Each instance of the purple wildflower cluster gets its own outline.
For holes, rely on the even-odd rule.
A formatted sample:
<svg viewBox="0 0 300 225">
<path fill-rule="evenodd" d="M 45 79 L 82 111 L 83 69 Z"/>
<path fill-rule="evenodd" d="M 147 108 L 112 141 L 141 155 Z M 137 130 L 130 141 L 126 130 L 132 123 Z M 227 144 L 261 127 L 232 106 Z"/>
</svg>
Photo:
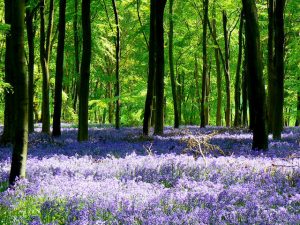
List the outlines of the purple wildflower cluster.
<svg viewBox="0 0 300 225">
<path fill-rule="evenodd" d="M 270 137 L 270 150 L 266 152 L 251 151 L 251 134 L 245 130 L 234 130 L 212 127 L 202 129 L 195 127 L 185 127 L 178 130 L 167 128 L 164 136 L 142 137 L 140 128 L 123 128 L 119 131 L 109 128 L 90 128 L 90 141 L 81 143 L 76 142 L 76 128 L 65 128 L 62 137 L 53 139 L 38 133 L 31 134 L 26 180 L 20 180 L 14 188 L 0 193 L 0 209 L 15 209 L 28 200 L 38 202 L 38 210 L 32 215 L 19 214 L 17 220 L 32 224 L 136 224 L 300 224 L 300 128 L 285 128 L 282 141 L 273 141 Z M 189 137 L 201 137 L 212 133 L 218 132 L 208 140 L 213 145 L 219 146 L 225 153 L 208 152 L 205 157 L 195 158 L 192 153 L 182 154 L 187 144 L 183 140 Z M 11 149 L 3 147 L 0 151 L 0 183 L 8 179 Z"/>
</svg>

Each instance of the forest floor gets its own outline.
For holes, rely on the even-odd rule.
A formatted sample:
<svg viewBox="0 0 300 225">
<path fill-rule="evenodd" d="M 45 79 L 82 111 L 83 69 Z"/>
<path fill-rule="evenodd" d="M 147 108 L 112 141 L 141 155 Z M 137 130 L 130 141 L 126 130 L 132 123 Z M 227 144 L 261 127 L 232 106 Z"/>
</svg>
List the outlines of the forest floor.
<svg viewBox="0 0 300 225">
<path fill-rule="evenodd" d="M 65 125 L 61 137 L 54 139 L 38 132 L 30 134 L 27 168 L 27 179 L 19 181 L 14 189 L 7 189 L 11 158 L 11 147 L 0 147 L 0 224 L 76 224 L 80 225 L 99 224 L 291 224 L 300 224 L 300 128 L 285 128 L 281 142 L 269 139 L 269 150 L 264 152 L 251 150 L 252 136 L 247 130 L 210 127 L 204 129 L 194 126 L 188 126 L 178 129 L 166 128 L 163 136 L 143 137 L 141 128 L 123 128 L 118 131 L 112 128 L 91 127 L 89 131 L 90 141 L 80 143 L 76 142 L 77 132 L 76 128 Z"/>
</svg>

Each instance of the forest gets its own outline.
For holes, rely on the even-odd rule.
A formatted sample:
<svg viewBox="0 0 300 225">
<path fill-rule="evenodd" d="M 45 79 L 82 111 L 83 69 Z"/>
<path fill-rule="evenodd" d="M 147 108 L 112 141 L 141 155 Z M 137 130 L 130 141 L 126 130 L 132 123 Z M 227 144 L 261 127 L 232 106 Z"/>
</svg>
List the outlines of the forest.
<svg viewBox="0 0 300 225">
<path fill-rule="evenodd" d="M 247 224 L 300 224 L 300 24 L 300 3 L 296 0 L 185 0 L 5 0 L 0 2 L 0 125 L 0 225 L 31 224 Z"/>
</svg>

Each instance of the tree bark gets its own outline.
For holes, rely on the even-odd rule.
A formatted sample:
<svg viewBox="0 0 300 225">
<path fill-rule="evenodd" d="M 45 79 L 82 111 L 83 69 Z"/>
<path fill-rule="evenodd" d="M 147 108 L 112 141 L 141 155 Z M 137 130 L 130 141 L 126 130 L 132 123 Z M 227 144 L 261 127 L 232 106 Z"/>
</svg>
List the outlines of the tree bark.
<svg viewBox="0 0 300 225">
<path fill-rule="evenodd" d="M 268 101 L 268 105 L 267 109 L 268 113 L 268 130 L 271 134 L 273 130 L 273 122 L 274 118 L 273 117 L 274 113 L 274 109 L 273 108 L 275 103 L 274 100 L 274 88 L 275 70 L 274 65 L 275 67 L 274 60 L 274 0 L 268 0 Z"/>
<path fill-rule="evenodd" d="M 224 34 L 225 52 L 225 72 L 226 90 L 226 107 L 225 116 L 226 126 L 229 127 L 231 122 L 231 108 L 230 104 L 231 94 L 230 81 L 229 62 L 229 44 L 228 39 L 227 20 L 227 16 L 225 11 L 223 11 L 223 26 Z"/>
<path fill-rule="evenodd" d="M 50 107 L 49 94 L 49 69 L 50 45 L 50 39 L 52 28 L 50 29 L 52 22 L 52 17 L 53 5 L 51 8 L 51 3 L 53 0 L 50 1 L 50 10 L 48 26 L 47 33 L 47 39 L 46 41 L 45 26 L 45 18 L 44 14 L 45 4 L 45 0 L 40 0 L 40 58 L 42 70 L 43 78 L 42 103 L 42 132 L 49 134 L 50 134 L 50 112 L 49 105 Z M 46 48 L 45 46 L 46 43 Z"/>
<path fill-rule="evenodd" d="M 34 16 L 32 7 L 31 9 L 29 6 L 26 10 L 26 27 L 27 31 L 28 47 L 29 54 L 28 65 L 28 73 L 29 77 L 28 82 L 28 91 L 29 91 L 28 95 L 29 99 L 28 112 L 28 129 L 29 133 L 35 132 L 34 131 L 34 102 L 34 66 L 35 62 L 34 55 L 34 43 L 35 33 L 33 25 L 33 20 Z"/>
<path fill-rule="evenodd" d="M 156 5 L 155 7 L 156 2 L 155 0 L 151 0 L 150 5 L 150 25 L 149 56 L 149 69 L 147 87 L 147 93 L 146 97 L 144 113 L 143 128 L 143 134 L 145 135 L 149 135 L 151 124 L 151 117 L 153 106 L 154 84 L 156 67 L 155 69 L 156 62 L 156 58 L 155 54 L 156 50 L 156 19 Z"/>
<path fill-rule="evenodd" d="M 25 68 L 24 31 L 25 0 L 12 0 L 12 18 L 11 22 L 12 44 L 13 64 L 13 69 L 16 79 L 16 87 L 15 91 L 16 97 L 16 117 L 17 119 L 15 123 L 15 140 L 13 150 L 11 168 L 9 180 L 10 185 L 13 185 L 17 177 L 24 178 L 26 174 L 27 147 L 28 139 L 28 79 Z"/>
<path fill-rule="evenodd" d="M 209 2 L 208 0 L 204 0 L 203 3 L 204 16 L 203 25 L 203 40 L 202 44 L 203 56 L 203 60 L 202 79 L 201 106 L 201 113 L 200 111 L 201 117 L 201 122 L 200 126 L 203 127 L 204 127 L 208 124 L 206 124 L 205 112 L 206 95 L 207 77 L 207 67 L 208 69 L 207 60 L 207 34 L 208 14 L 208 6 Z"/>
<path fill-rule="evenodd" d="M 73 103 L 73 108 L 76 113 L 77 106 L 79 83 L 80 66 L 80 62 L 79 45 L 79 37 L 78 18 L 78 0 L 74 0 L 74 8 L 75 12 L 74 13 L 73 24 L 74 42 L 74 48 L 75 68 L 75 73 L 74 84 Z"/>
<path fill-rule="evenodd" d="M 179 120 L 178 105 L 178 101 L 176 89 L 177 89 L 176 84 L 176 80 L 174 71 L 174 67 L 173 44 L 174 29 L 173 14 L 173 0 L 169 0 L 169 61 L 170 75 L 172 91 L 173 102 L 174 114 L 174 128 L 179 128 Z"/>
<path fill-rule="evenodd" d="M 249 104 L 253 111 L 254 117 L 253 138 L 252 149 L 261 150 L 266 150 L 268 147 L 268 140 L 266 120 L 266 110 L 265 106 L 266 102 L 265 97 L 265 90 L 263 77 L 262 56 L 260 46 L 260 36 L 258 23 L 257 10 L 255 0 L 243 0 L 243 8 L 245 13 L 246 25 L 246 36 L 247 58 L 247 69 L 249 73 L 249 80 L 248 84 L 249 92 Z"/>
<path fill-rule="evenodd" d="M 62 87 L 63 79 L 64 65 L 64 61 L 65 29 L 65 23 L 66 17 L 65 19 L 66 5 L 66 0 L 60 0 L 59 13 L 59 23 L 58 28 L 59 32 L 58 37 L 57 56 L 56 61 L 56 67 L 55 86 L 54 107 L 53 124 L 53 128 L 52 135 L 55 136 L 60 136 L 61 134 L 61 121 L 62 99 Z"/>
<path fill-rule="evenodd" d="M 243 127 L 246 127 L 248 124 L 248 98 L 247 83 L 247 79 L 248 75 L 247 72 L 246 57 L 246 53 L 244 53 L 243 67 L 242 78 L 242 123 Z"/>
<path fill-rule="evenodd" d="M 235 87 L 235 113 L 234 126 L 237 127 L 241 125 L 241 106 L 240 102 L 241 94 L 241 78 L 240 74 L 242 58 L 243 40 L 243 12 L 242 10 L 240 18 L 239 37 L 239 48 L 237 66 L 236 72 Z"/>
<path fill-rule="evenodd" d="M 164 120 L 164 29 L 163 25 L 164 9 L 166 4 L 166 0 L 161 0 L 163 1 L 156 1 L 157 12 L 156 17 L 156 31 L 157 39 L 156 37 L 157 45 L 156 54 L 157 58 L 156 63 L 156 73 L 155 77 L 156 95 L 156 110 L 154 134 L 160 135 L 163 134 Z"/>
<path fill-rule="evenodd" d="M 90 4 L 91 0 L 82 0 L 82 18 L 83 48 L 81 64 L 80 90 L 79 99 L 79 112 L 78 119 L 79 117 L 78 136 L 78 141 L 84 141 L 88 140 L 88 110 L 89 88 L 90 67 L 91 59 L 91 29 L 90 8 Z"/>
<path fill-rule="evenodd" d="M 216 120 L 216 124 L 217 126 L 221 126 L 221 122 L 222 116 L 221 118 L 222 96 L 222 80 L 220 64 L 219 53 L 219 49 L 215 47 L 215 59 L 216 65 L 217 83 L 217 105 Z M 216 40 L 217 36 L 216 33 L 216 21 L 217 20 L 213 19 L 212 24 L 212 31 L 213 29 L 212 35 L 214 40 Z"/>
<path fill-rule="evenodd" d="M 115 128 L 118 129 L 120 128 L 120 84 L 119 71 L 120 53 L 120 33 L 119 20 L 118 11 L 116 5 L 116 1 L 114 0 L 112 0 L 114 15 L 115 19 L 116 31 L 115 53 L 116 54 L 115 59 L 116 57 L 116 67 L 115 72 L 116 76 L 115 91 L 116 104 L 115 115 Z"/>
<path fill-rule="evenodd" d="M 12 45 L 13 45 L 11 32 L 9 32 L 11 33 L 6 35 L 6 41 L 5 64 L 5 82 L 10 84 L 12 90 L 6 90 L 5 95 L 5 101 L 4 122 L 4 126 L 3 133 L 1 137 L 1 143 L 4 144 L 13 143 L 14 137 L 14 131 L 15 113 L 16 111 L 14 106 L 15 104 L 14 97 L 15 99 L 14 87 L 15 89 L 15 80 L 13 70 L 13 55 L 12 57 L 13 52 Z M 12 1 L 10 0 L 5 0 L 5 23 L 11 25 L 12 15 Z"/>
<path fill-rule="evenodd" d="M 274 103 L 276 100 L 276 104 L 273 105 L 273 124 L 272 122 L 273 139 L 281 139 L 281 133 L 283 129 L 283 115 L 284 93 L 284 45 L 285 39 L 284 34 L 285 36 L 284 29 L 284 14 L 285 0 L 276 0 L 275 7 L 275 13 L 274 17 L 275 19 L 274 25 L 275 35 L 275 39 L 274 43 L 275 47 L 275 79 L 273 84 L 274 86 Z"/>
</svg>

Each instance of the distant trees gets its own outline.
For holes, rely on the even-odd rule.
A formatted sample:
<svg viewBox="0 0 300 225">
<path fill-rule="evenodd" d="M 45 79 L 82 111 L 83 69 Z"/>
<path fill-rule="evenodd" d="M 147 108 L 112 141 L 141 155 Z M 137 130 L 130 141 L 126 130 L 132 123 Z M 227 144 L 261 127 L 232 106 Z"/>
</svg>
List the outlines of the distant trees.
<svg viewBox="0 0 300 225">
<path fill-rule="evenodd" d="M 181 2 L 167 1 L 151 1 L 149 7 L 143 2 L 138 0 L 133 8 L 118 0 L 102 1 L 90 10 L 90 1 L 83 0 L 80 14 L 80 1 L 74 0 L 67 4 L 65 0 L 60 0 L 56 11 L 56 1 L 52 0 L 25 1 L 26 16 L 24 20 L 25 36 L 25 61 L 28 71 L 28 132 L 34 132 L 34 118 L 42 122 L 42 132 L 50 134 L 50 120 L 53 119 L 53 136 L 59 136 L 61 132 L 61 121 L 74 122 L 78 120 L 78 141 L 88 140 L 88 122 L 107 123 L 114 124 L 117 129 L 121 126 L 121 117 L 123 123 L 129 125 L 138 125 L 143 118 L 143 134 L 148 135 L 153 125 L 155 134 L 159 135 L 163 134 L 164 124 L 174 123 L 174 127 L 178 128 L 180 124 L 198 124 L 202 127 L 213 123 L 219 126 L 249 127 L 255 134 L 254 148 L 266 149 L 265 129 L 272 133 L 274 139 L 280 139 L 284 123 L 288 126 L 288 120 L 299 125 L 299 113 L 292 109 L 291 103 L 299 111 L 299 94 L 295 84 L 298 78 L 291 71 L 297 69 L 295 57 L 291 58 L 289 43 L 294 32 L 284 32 L 285 0 L 268 0 L 268 44 L 259 40 L 259 31 L 257 13 L 253 1 L 242 2 L 249 8 L 247 12 L 231 9 L 231 6 L 240 7 L 236 2 L 221 7 L 214 1 L 205 0 L 185 5 Z M 12 36 L 6 35 L 5 45 L 0 41 L 0 60 L 4 61 L 5 48 L 5 82 L 11 86 L 3 88 L 5 101 L 4 116 L 4 127 L 1 139 L 1 144 L 14 143 L 16 126 L 16 75 L 13 62 L 14 58 Z M 10 25 L 12 20 L 12 1 L 5 0 L 5 23 Z M 265 89 L 262 74 L 263 63 L 266 63 L 268 71 L 267 102 L 265 107 Z M 165 88 L 165 57 L 168 57 L 168 72 L 170 76 L 170 85 Z M 164 15 L 168 15 L 168 41 L 164 41 Z M 261 49 L 266 49 L 267 56 L 263 62 Z M 284 92 L 284 79 L 288 80 L 286 86 L 292 90 Z M 141 107 L 145 93 L 146 97 L 143 114 Z M 55 61 L 51 51 L 52 47 L 57 52 Z M 235 72 L 235 79 L 230 79 L 230 71 Z M 121 85 L 122 91 L 122 117 L 120 113 L 121 102 Z M 95 58 L 91 59 L 92 47 L 95 52 Z M 146 69 L 148 72 L 146 89 L 145 81 Z M 289 101 L 284 102 L 284 93 Z M 92 32 L 95 42 L 92 46 Z M 95 25 L 91 27 L 91 18 Z M 37 37 L 40 43 L 34 43 Z M 293 67 L 284 65 L 293 63 Z M 267 109 L 267 116 L 262 115 Z M 121 64 L 121 47 L 123 64 Z M 164 51 L 168 44 L 168 52 Z M 167 6 L 168 12 L 163 12 Z M 120 80 L 120 73 L 124 74 Z M 136 17 L 130 18 L 133 13 Z"/>
<path fill-rule="evenodd" d="M 5 47 L 6 45 L 5 60 L 5 82 L 11 85 L 12 90 L 6 91 L 5 94 L 5 98 L 4 121 L 4 127 L 3 132 L 1 138 L 1 143 L 3 144 L 12 143 L 14 140 L 14 134 L 15 114 L 16 110 L 15 109 L 15 92 L 14 94 L 15 80 L 13 70 L 13 66 L 12 62 L 13 60 L 12 35 L 6 35 L 6 42 Z M 10 0 L 5 0 L 5 22 L 7 25 L 11 25 L 12 17 L 12 1 Z"/>
</svg>

